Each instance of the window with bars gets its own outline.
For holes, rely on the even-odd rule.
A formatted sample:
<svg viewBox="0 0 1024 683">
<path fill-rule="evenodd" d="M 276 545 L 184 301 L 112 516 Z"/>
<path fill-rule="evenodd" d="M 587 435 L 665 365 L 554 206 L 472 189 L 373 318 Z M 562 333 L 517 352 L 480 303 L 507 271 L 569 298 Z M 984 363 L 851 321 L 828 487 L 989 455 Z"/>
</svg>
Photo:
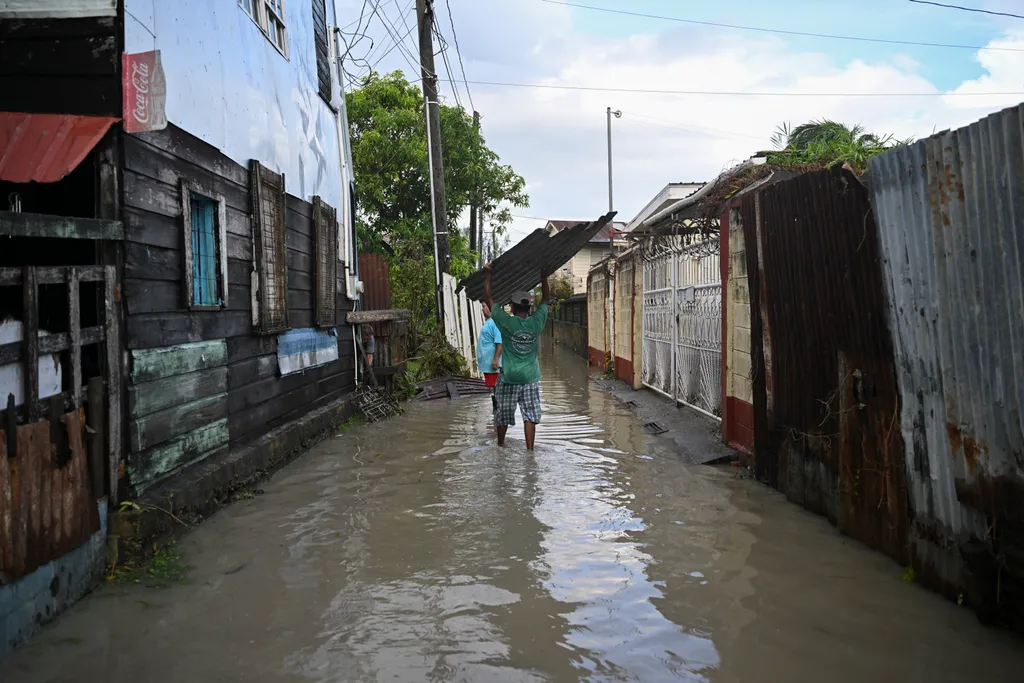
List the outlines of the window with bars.
<svg viewBox="0 0 1024 683">
<path fill-rule="evenodd" d="M 331 327 L 337 325 L 337 300 L 338 226 L 336 209 L 324 203 L 319 196 L 313 198 L 313 214 L 316 262 L 315 305 L 318 327 Z"/>
<path fill-rule="evenodd" d="M 287 252 L 285 240 L 285 177 L 266 168 L 254 160 L 251 168 L 250 179 L 253 202 L 253 226 L 255 259 L 253 320 L 255 330 L 265 334 L 275 333 L 289 329 L 287 303 Z"/>
<path fill-rule="evenodd" d="M 287 34 L 283 4 L 283 0 L 238 0 L 239 5 L 253 20 L 260 28 L 273 45 L 287 58 L 288 53 Z"/>
<path fill-rule="evenodd" d="M 318 89 L 320 96 L 330 105 L 332 93 L 331 86 L 332 82 L 331 75 L 329 40 L 327 21 L 326 0 L 312 0 L 314 36 L 314 41 L 317 67 Z"/>
<path fill-rule="evenodd" d="M 191 310 L 219 310 L 227 304 L 226 211 L 224 197 L 206 189 L 194 181 L 183 179 L 180 186 L 180 194 L 184 233 L 185 257 L 185 303 Z"/>
</svg>

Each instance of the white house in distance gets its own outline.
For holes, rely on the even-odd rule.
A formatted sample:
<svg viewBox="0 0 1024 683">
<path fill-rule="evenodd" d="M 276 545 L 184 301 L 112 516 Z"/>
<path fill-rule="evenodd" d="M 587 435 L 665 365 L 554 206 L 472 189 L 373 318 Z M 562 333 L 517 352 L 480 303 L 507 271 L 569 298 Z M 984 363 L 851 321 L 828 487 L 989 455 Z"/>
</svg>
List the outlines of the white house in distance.
<svg viewBox="0 0 1024 683">
<path fill-rule="evenodd" d="M 643 225 L 645 221 L 674 203 L 689 196 L 706 184 L 702 182 L 677 182 L 666 185 L 628 224 L 625 230 L 631 234 Z"/>
<path fill-rule="evenodd" d="M 603 228 L 567 263 L 563 266 L 559 273 L 562 277 L 567 277 L 572 284 L 574 294 L 586 293 L 587 288 L 587 278 L 590 268 L 606 257 L 620 250 L 625 247 L 626 241 L 622 235 L 628 229 L 624 222 L 612 222 Z M 588 221 L 560 220 L 548 220 L 544 228 L 551 236 L 563 230 Z"/>
</svg>

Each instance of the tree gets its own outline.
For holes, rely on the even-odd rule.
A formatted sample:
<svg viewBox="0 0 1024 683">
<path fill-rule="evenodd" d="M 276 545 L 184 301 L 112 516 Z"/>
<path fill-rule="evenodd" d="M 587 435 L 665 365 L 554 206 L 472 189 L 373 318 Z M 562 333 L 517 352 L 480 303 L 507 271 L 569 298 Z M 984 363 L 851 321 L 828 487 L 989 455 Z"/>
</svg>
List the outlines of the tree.
<svg viewBox="0 0 1024 683">
<path fill-rule="evenodd" d="M 866 171 L 868 159 L 894 147 L 909 144 L 912 140 L 899 140 L 890 134 L 882 136 L 867 132 L 862 125 L 847 126 L 839 122 L 823 119 L 792 127 L 788 123 L 780 125 L 771 139 L 776 150 L 768 155 L 768 162 L 779 166 L 801 165 L 820 165 L 831 166 L 839 164 L 847 164 L 860 174 Z"/>
<path fill-rule="evenodd" d="M 355 178 L 359 238 L 363 249 L 379 251 L 385 243 L 398 253 L 433 255 L 430 183 L 423 94 L 420 89 L 410 84 L 400 71 L 382 76 L 374 72 L 362 81 L 362 87 L 346 95 Z M 498 155 L 488 148 L 480 130 L 474 127 L 472 117 L 459 107 L 440 105 L 440 121 L 452 275 L 459 279 L 475 271 L 477 255 L 469 251 L 467 236 L 455 228 L 456 222 L 474 199 L 488 220 L 487 230 L 493 232 L 495 240 L 500 240 L 512 219 L 509 206 L 528 207 L 524 181 L 510 166 L 501 164 Z M 416 262 L 417 267 L 425 267 L 426 258 Z"/>
</svg>

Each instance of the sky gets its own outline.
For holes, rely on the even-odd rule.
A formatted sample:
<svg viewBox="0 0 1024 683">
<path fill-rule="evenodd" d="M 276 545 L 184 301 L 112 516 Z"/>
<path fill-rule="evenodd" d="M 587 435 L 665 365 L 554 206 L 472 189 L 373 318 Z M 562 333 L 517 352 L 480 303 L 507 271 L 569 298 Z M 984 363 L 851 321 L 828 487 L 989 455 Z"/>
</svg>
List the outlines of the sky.
<svg viewBox="0 0 1024 683">
<path fill-rule="evenodd" d="M 567 0 L 592 7 L 722 24 L 893 41 L 951 44 L 965 48 L 935 47 L 782 34 L 632 16 L 538 0 L 436 0 L 440 32 L 445 36 L 459 102 L 480 112 L 482 130 L 490 148 L 526 180 L 531 206 L 518 209 L 509 237 L 513 243 L 549 219 L 593 220 L 608 209 L 606 107 L 624 112 L 612 124 L 614 206 L 618 220 L 629 221 L 669 182 L 704 182 L 760 150 L 771 149 L 771 134 L 783 123 L 798 124 L 821 117 L 864 126 L 874 133 L 919 138 L 968 124 L 986 115 L 1024 101 L 1024 19 L 985 15 L 898 0 Z M 352 54 L 375 65 L 378 73 L 400 69 L 415 80 L 416 32 L 381 59 L 394 42 L 385 23 L 393 24 L 403 36 L 415 23 L 414 0 L 335 0 L 340 24 L 356 20 L 363 5 L 378 12 L 363 24 L 367 38 L 353 46 Z M 1024 14 L 1022 0 L 949 0 L 953 4 Z M 661 94 L 572 90 L 564 87 L 698 92 L 703 94 Z M 457 103 L 452 83 L 442 83 L 443 102 Z M 558 85 L 554 88 L 522 88 L 483 82 Z M 456 37 L 468 83 L 464 83 L 455 45 Z M 450 78 L 439 56 L 436 64 L 442 79 Z M 365 75 L 367 68 L 352 64 L 348 70 Z M 853 93 L 881 93 L 885 96 L 857 97 Z"/>
</svg>

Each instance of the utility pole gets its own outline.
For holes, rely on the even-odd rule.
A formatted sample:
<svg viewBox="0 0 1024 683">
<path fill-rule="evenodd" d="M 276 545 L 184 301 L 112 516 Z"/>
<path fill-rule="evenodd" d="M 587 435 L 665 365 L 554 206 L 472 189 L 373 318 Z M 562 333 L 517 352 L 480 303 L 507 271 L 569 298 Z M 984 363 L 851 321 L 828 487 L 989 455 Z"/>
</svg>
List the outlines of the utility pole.
<svg viewBox="0 0 1024 683">
<path fill-rule="evenodd" d="M 416 0 L 421 72 L 425 105 L 428 157 L 430 169 L 432 222 L 434 238 L 436 292 L 438 321 L 444 320 L 443 304 L 442 275 L 450 270 L 445 192 L 439 118 L 438 83 L 434 62 L 432 32 L 435 16 L 433 0 Z"/>
<path fill-rule="evenodd" d="M 609 206 L 609 212 L 614 211 L 613 204 L 612 154 L 611 119 L 613 115 L 617 118 L 621 118 L 622 112 L 618 110 L 614 111 L 609 107 L 607 109 L 607 142 L 608 164 L 608 184 Z"/>
<path fill-rule="evenodd" d="M 474 181 L 473 196 L 471 197 L 470 212 L 469 240 L 471 251 L 477 251 L 478 245 L 482 252 L 482 240 L 479 239 L 478 228 L 478 210 L 477 206 L 479 189 Z M 478 133 L 480 124 L 480 114 L 474 110 L 473 117 L 474 134 Z"/>
</svg>

